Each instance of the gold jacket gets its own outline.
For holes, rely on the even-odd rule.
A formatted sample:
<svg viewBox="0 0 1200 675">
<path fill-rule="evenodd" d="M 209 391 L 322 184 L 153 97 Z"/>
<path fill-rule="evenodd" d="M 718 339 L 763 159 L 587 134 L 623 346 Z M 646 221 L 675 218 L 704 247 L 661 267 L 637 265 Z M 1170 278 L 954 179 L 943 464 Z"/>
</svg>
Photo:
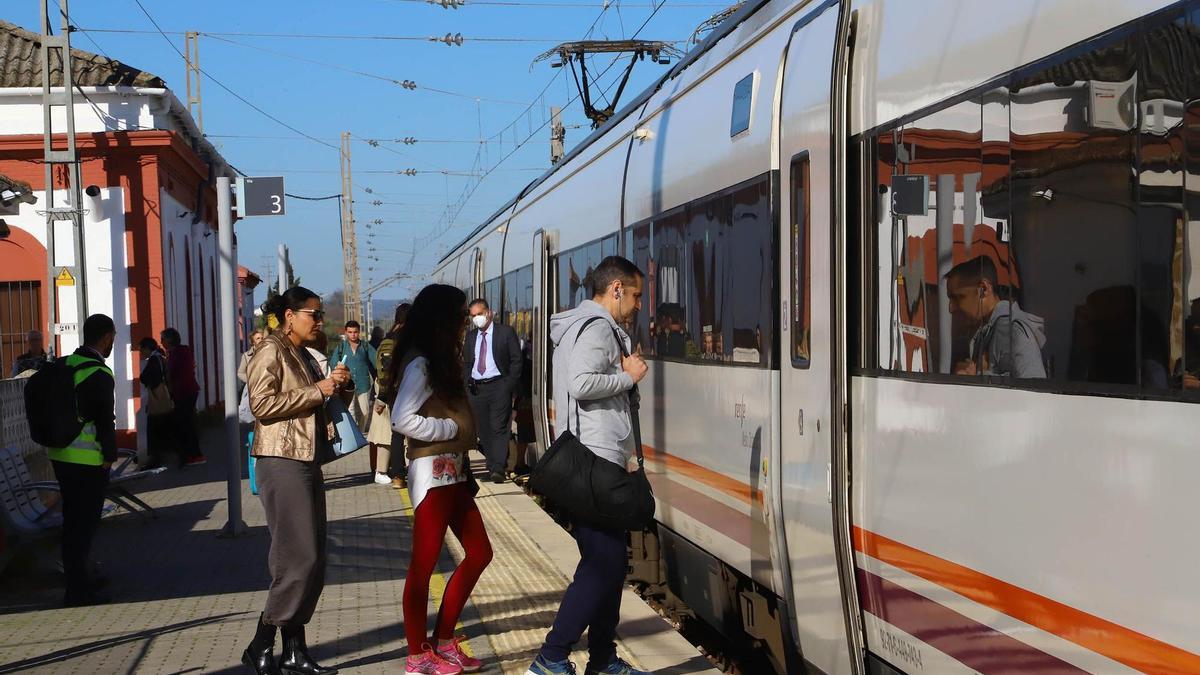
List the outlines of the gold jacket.
<svg viewBox="0 0 1200 675">
<path fill-rule="evenodd" d="M 254 441 L 251 454 L 257 457 L 280 457 L 302 461 L 312 461 L 320 458 L 318 454 L 322 446 L 328 448 L 334 433 L 333 425 L 324 411 L 325 397 L 317 386 L 310 369 L 301 354 L 279 330 L 266 337 L 255 350 L 248 367 L 249 407 L 255 418 Z M 318 427 L 322 435 L 318 444 Z"/>
</svg>

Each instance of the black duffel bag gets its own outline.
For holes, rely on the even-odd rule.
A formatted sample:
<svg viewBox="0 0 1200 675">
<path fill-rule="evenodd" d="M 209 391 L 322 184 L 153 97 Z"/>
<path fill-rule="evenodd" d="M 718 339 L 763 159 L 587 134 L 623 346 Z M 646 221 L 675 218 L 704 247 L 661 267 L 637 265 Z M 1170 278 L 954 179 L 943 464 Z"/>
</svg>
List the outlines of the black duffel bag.
<svg viewBox="0 0 1200 675">
<path fill-rule="evenodd" d="M 634 438 L 638 468 L 634 472 L 596 455 L 569 429 L 570 401 L 565 415 L 568 426 L 532 468 L 529 484 L 533 490 L 550 500 L 555 507 L 565 512 L 571 520 L 599 529 L 614 531 L 640 531 L 652 525 L 655 511 L 655 500 L 645 472 L 640 430 L 639 410 L 640 396 L 636 385 L 629 393 L 631 428 Z M 628 356 L 623 342 L 614 330 L 614 334 L 623 356 Z M 597 319 L 589 319 L 580 330 L 580 335 L 589 323 Z"/>
</svg>

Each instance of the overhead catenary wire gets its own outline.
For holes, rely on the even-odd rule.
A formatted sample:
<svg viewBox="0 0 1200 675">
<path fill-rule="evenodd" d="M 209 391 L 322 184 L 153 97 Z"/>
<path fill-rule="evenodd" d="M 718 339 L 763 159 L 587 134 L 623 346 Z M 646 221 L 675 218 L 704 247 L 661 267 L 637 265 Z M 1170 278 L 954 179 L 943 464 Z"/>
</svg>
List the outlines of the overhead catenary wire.
<svg viewBox="0 0 1200 675">
<path fill-rule="evenodd" d="M 384 82 L 415 90 L 423 90 L 444 95 L 471 100 L 485 101 L 491 103 L 510 105 L 525 105 L 524 101 L 515 101 L 474 95 L 421 85 L 413 80 L 395 78 L 368 72 L 349 67 L 322 61 L 246 43 L 209 33 L 201 34 L 221 42 L 258 51 L 283 58 L 311 64 Z"/>
<path fill-rule="evenodd" d="M 454 226 L 454 221 L 465 205 L 475 193 L 479 185 L 505 161 L 518 151 L 532 138 L 549 124 L 549 120 L 546 120 L 535 130 L 488 170 L 472 185 L 460 201 L 459 211 L 449 218 L 444 227 L 429 233 L 419 240 L 420 245 L 431 243 Z M 657 14 L 667 2 L 667 0 L 659 0 L 652 11 L 633 34 L 631 39 L 635 39 Z M 619 55 L 601 71 L 596 80 L 601 79 L 620 59 Z M 580 95 L 576 93 L 564 108 L 580 99 Z M 547 85 L 548 89 L 553 80 Z M 597 21 L 593 21 L 593 28 Z M 614 84 L 610 83 L 608 89 Z"/>
<path fill-rule="evenodd" d="M 293 126 L 268 112 L 245 98 L 203 69 L 199 68 L 200 72 L 212 82 L 240 101 L 265 117 L 299 135 L 307 138 L 319 144 L 337 150 L 341 150 L 338 146 L 324 141 Z M 143 13 L 150 21 L 162 37 L 180 57 L 187 61 L 187 57 L 161 28 L 157 22 L 144 6 L 140 0 L 134 0 Z"/>
<path fill-rule="evenodd" d="M 235 32 L 217 31 L 191 31 L 200 35 L 216 38 L 257 38 L 319 40 L 378 41 L 420 42 L 439 43 L 445 41 L 443 37 L 424 35 L 337 34 L 305 33 Z M 462 36 L 463 43 L 473 42 L 499 44 L 561 43 L 571 41 L 568 39 L 541 37 L 525 37 L 491 36 L 480 37 Z M 95 33 L 104 33 L 142 35 L 152 35 L 158 32 L 165 36 L 174 35 L 186 35 L 187 31 L 176 31 L 89 27 L 85 30 Z M 667 40 L 664 42 L 683 43 L 687 40 Z"/>
</svg>

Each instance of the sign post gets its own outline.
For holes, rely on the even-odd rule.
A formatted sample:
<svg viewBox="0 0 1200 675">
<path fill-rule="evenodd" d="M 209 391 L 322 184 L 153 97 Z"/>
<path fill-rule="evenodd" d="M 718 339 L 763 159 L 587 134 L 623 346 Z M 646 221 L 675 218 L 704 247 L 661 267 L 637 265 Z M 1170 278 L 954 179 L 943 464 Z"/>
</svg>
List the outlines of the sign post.
<svg viewBox="0 0 1200 675">
<path fill-rule="evenodd" d="M 233 537 L 246 533 L 246 526 L 242 518 L 241 499 L 241 453 L 239 433 L 237 382 L 236 372 L 240 354 L 237 344 L 237 328 L 240 324 L 236 275 L 237 263 L 233 246 L 234 230 L 231 182 L 228 177 L 217 177 L 218 237 L 221 296 L 221 306 L 224 319 L 221 323 L 222 347 L 222 385 L 224 392 L 224 435 L 228 450 L 227 485 L 228 520 L 218 536 Z M 238 177 L 237 182 L 238 191 L 237 212 L 239 217 L 263 215 L 284 215 L 284 190 L 282 177 L 266 178 Z"/>
</svg>

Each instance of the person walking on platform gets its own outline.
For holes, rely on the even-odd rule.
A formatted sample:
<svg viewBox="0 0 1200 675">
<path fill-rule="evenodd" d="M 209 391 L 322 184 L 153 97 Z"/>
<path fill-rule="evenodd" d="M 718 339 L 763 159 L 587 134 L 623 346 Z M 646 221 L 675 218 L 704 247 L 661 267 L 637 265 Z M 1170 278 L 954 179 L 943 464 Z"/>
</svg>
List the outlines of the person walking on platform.
<svg viewBox="0 0 1200 675">
<path fill-rule="evenodd" d="M 554 401 L 577 403 L 560 411 L 574 418 L 576 435 L 598 457 L 626 469 L 635 451 L 629 393 L 647 372 L 647 366 L 639 355 L 624 356 L 614 337 L 614 331 L 629 349 L 631 341 L 621 326 L 631 320 L 640 309 L 644 274 L 629 260 L 612 255 L 599 263 L 592 276 L 592 300 L 585 300 L 577 307 L 550 317 L 550 336 L 555 346 L 553 357 Z M 627 532 L 601 530 L 576 521 L 572 528 L 581 556 L 573 580 L 564 594 L 552 628 L 526 675 L 560 675 L 577 672 L 568 657 L 584 630 L 588 630 L 589 659 L 585 675 L 646 675 L 617 656 L 615 639 L 627 562 Z M 568 427 L 562 424 L 555 429 L 560 433 Z"/>
<path fill-rule="evenodd" d="M 248 368 L 249 362 L 253 355 L 255 349 L 262 341 L 265 337 L 263 329 L 254 329 L 249 336 L 250 344 L 250 348 L 242 354 L 237 371 L 237 377 L 242 386 L 248 382 Z"/>
<path fill-rule="evenodd" d="M 168 386 L 174 403 L 171 424 L 181 456 L 180 460 L 181 466 L 194 466 L 206 464 L 206 459 L 199 447 L 196 417 L 196 407 L 200 391 L 199 383 L 196 378 L 196 366 L 192 349 L 188 346 L 181 343 L 182 337 L 177 329 L 169 327 L 160 333 L 160 341 L 167 354 Z"/>
<path fill-rule="evenodd" d="M 172 446 L 171 421 L 172 404 L 168 386 L 165 390 L 167 379 L 167 371 L 166 358 L 153 338 L 145 336 L 139 343 L 139 351 L 143 361 L 139 375 L 143 398 L 142 402 L 147 426 L 147 463 L 141 469 L 149 469 L 162 465 L 164 453 Z"/>
<path fill-rule="evenodd" d="M 493 313 L 484 298 L 471 301 L 469 312 L 473 327 L 467 335 L 464 353 L 464 370 L 471 404 L 478 426 L 478 435 L 485 457 L 490 480 L 496 483 L 503 483 L 508 462 L 510 431 L 515 393 L 520 382 L 523 359 L 519 340 L 511 327 L 495 323 Z"/>
<path fill-rule="evenodd" d="M 351 416 L 360 429 L 365 431 L 370 420 L 371 412 L 371 400 L 375 370 L 376 350 L 362 339 L 360 325 L 356 320 L 346 321 L 341 340 L 329 356 L 329 363 L 335 366 L 343 361 L 348 368 L 355 385 L 354 398 L 349 406 Z"/>
<path fill-rule="evenodd" d="M 466 315 L 466 295 L 455 287 L 435 284 L 426 287 L 417 295 L 394 353 L 392 376 L 400 384 L 392 408 L 393 430 L 408 438 L 409 488 L 414 511 L 411 558 L 404 587 L 403 614 L 409 652 L 404 667 L 408 675 L 452 675 L 482 669 L 482 662 L 463 653 L 452 633 L 464 606 L 479 577 L 492 559 L 492 547 L 474 499 L 475 486 L 465 454 L 476 444 L 475 428 L 463 381 L 461 353 Z M 439 558 L 448 526 L 464 547 L 465 556 L 446 586 L 433 635 L 435 646 L 429 643 L 426 618 L 430 579 Z"/>
<path fill-rule="evenodd" d="M 400 466 L 403 470 L 403 437 L 396 434 L 391 425 L 391 403 L 395 396 L 397 383 L 392 380 L 390 372 L 395 348 L 405 324 L 411 304 L 403 303 L 396 307 L 394 324 L 391 330 L 380 342 L 376 351 L 376 365 L 375 400 L 371 422 L 368 429 L 367 439 L 370 444 L 370 459 L 377 484 L 395 487 L 396 481 L 405 482 L 404 471 L 397 472 L 395 478 L 390 475 L 394 449 L 398 450 Z"/>
<path fill-rule="evenodd" d="M 255 421 L 252 453 L 256 459 L 256 477 L 271 539 L 268 563 L 272 579 L 266 603 L 253 639 L 243 654 L 242 661 L 260 675 L 283 673 L 310 675 L 330 675 L 338 670 L 320 666 L 308 655 L 304 627 L 312 617 L 324 585 L 326 561 L 326 504 L 321 463 L 332 458 L 333 427 L 323 405 L 329 398 L 340 395 L 347 402 L 352 394 L 349 369 L 338 364 L 327 377 L 305 346 L 322 334 L 323 313 L 319 296 L 304 287 L 294 287 L 274 298 L 266 309 L 275 316 L 281 326 L 259 345 L 248 367 L 249 402 Z M 276 664 L 273 651 L 276 628 L 283 633 L 283 657 Z"/>
<path fill-rule="evenodd" d="M 64 360 L 73 378 L 77 415 L 84 427 L 68 447 L 46 449 L 60 488 L 62 503 L 62 558 L 66 584 L 64 604 L 67 608 L 108 603 L 111 599 L 96 592 L 105 580 L 91 577 L 88 569 L 90 549 L 100 522 L 111 465 L 117 458 L 115 427 L 115 380 L 105 361 L 112 353 L 116 332 L 115 324 L 111 318 L 100 313 L 87 317 L 83 327 L 83 345 Z"/>
</svg>

